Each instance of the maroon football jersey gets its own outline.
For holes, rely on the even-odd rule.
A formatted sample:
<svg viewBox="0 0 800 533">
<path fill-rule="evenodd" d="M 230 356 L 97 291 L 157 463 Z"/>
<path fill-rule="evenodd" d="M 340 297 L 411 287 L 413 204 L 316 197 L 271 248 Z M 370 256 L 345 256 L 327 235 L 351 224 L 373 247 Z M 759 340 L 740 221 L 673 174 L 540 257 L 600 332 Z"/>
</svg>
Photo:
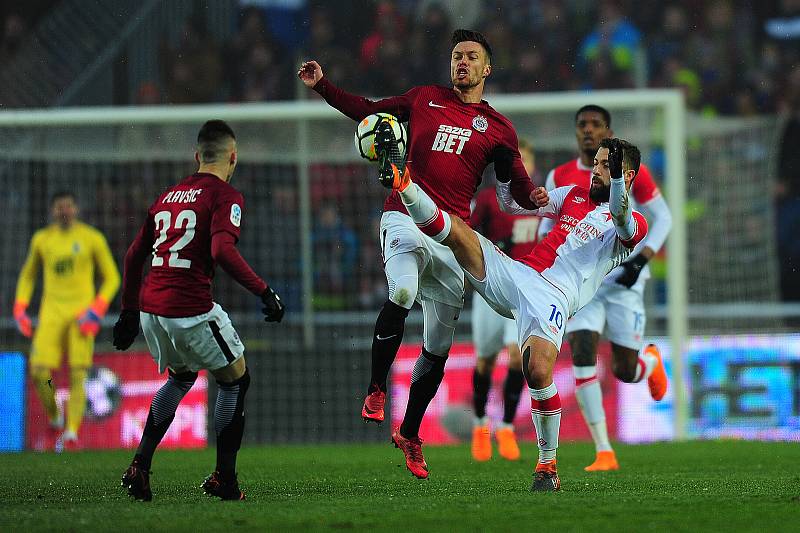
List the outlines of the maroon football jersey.
<svg viewBox="0 0 800 533">
<path fill-rule="evenodd" d="M 486 187 L 478 193 L 475 200 L 475 205 L 470 218 L 470 225 L 477 231 L 496 244 L 507 255 L 514 259 L 518 259 L 528 254 L 537 242 L 538 227 L 541 219 L 537 216 L 511 215 L 504 212 L 500 209 L 493 187 Z"/>
<path fill-rule="evenodd" d="M 142 234 L 142 239 L 152 241 L 152 258 L 149 272 L 145 279 L 140 293 L 139 308 L 143 311 L 167 317 L 184 317 L 198 315 L 209 311 L 212 306 L 211 282 L 214 274 L 214 263 L 211 253 L 211 237 L 218 232 L 228 232 L 238 241 L 243 211 L 243 196 L 229 184 L 211 174 L 197 173 L 186 178 L 163 193 L 149 209 L 146 225 L 151 235 Z"/>
<path fill-rule="evenodd" d="M 331 105 L 355 120 L 360 120 L 372 113 L 388 112 L 409 123 L 409 139 L 407 162 L 413 181 L 424 190 L 442 210 L 467 220 L 470 213 L 470 202 L 481 182 L 483 173 L 488 164 L 493 162 L 492 151 L 502 145 L 512 151 L 514 159 L 511 178 L 514 197 L 523 207 L 534 208 L 529 199 L 533 186 L 521 161 L 516 133 L 510 121 L 496 111 L 485 100 L 478 103 L 463 103 L 453 89 L 441 86 L 422 86 L 413 88 L 404 94 L 375 102 L 352 95 L 336 87 L 324 77 L 313 87 Z M 384 210 L 407 212 L 397 192 L 393 191 L 384 203 Z"/>
</svg>

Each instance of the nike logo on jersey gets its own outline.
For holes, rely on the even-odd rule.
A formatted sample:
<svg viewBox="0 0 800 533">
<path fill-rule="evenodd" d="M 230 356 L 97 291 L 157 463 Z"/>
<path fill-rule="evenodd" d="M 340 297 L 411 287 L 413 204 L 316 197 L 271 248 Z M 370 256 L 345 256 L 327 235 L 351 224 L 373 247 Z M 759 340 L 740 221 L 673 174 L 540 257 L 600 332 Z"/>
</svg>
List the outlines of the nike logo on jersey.
<svg viewBox="0 0 800 533">
<path fill-rule="evenodd" d="M 577 196 L 573 198 L 573 202 L 577 204 L 584 202 L 586 200 L 582 197 L 579 197 Z"/>
<path fill-rule="evenodd" d="M 385 337 L 383 337 L 380 335 L 376 335 L 376 339 L 380 341 L 387 340 L 397 336 L 397 334 L 393 334 Z"/>
<path fill-rule="evenodd" d="M 446 108 L 446 106 L 435 104 L 431 99 L 428 104 L 430 107 L 441 108 Z"/>
</svg>

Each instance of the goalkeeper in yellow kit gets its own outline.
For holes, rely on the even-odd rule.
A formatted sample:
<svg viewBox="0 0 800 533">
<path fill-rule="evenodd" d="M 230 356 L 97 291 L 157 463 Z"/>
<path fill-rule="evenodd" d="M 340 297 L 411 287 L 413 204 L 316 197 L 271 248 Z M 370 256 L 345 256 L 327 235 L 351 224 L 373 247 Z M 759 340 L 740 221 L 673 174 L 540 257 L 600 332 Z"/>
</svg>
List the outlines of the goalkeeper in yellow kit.
<svg viewBox="0 0 800 533">
<path fill-rule="evenodd" d="M 69 449 L 77 446 L 78 432 L 86 405 L 84 383 L 92 363 L 94 340 L 100 328 L 100 322 L 120 285 L 120 276 L 104 236 L 95 228 L 77 220 L 78 209 L 74 195 L 68 192 L 60 192 L 53 196 L 51 203 L 52 224 L 37 231 L 31 239 L 28 255 L 19 277 L 13 311 L 17 327 L 24 336 L 33 338 L 29 364 L 32 381 L 48 416 L 51 427 L 59 430 L 64 427 L 64 418 L 56 403 L 51 378 L 52 371 L 60 367 L 62 354 L 67 351 L 70 370 L 70 394 L 67 406 L 66 428 L 56 445 Z M 26 311 L 40 270 L 43 270 L 43 286 L 38 325 L 34 334 L 31 320 Z M 95 266 L 99 269 L 103 281 L 98 293 L 95 289 Z"/>
</svg>

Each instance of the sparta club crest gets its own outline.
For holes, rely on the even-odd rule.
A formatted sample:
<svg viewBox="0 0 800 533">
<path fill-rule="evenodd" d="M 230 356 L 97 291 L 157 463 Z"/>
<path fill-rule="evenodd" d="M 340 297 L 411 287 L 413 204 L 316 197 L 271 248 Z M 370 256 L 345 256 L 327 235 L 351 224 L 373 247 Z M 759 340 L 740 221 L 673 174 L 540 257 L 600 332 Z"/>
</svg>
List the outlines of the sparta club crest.
<svg viewBox="0 0 800 533">
<path fill-rule="evenodd" d="M 487 130 L 488 126 L 488 122 L 486 118 L 481 115 L 477 115 L 479 116 L 474 117 L 472 123 L 472 127 L 476 130 L 483 133 Z"/>
</svg>

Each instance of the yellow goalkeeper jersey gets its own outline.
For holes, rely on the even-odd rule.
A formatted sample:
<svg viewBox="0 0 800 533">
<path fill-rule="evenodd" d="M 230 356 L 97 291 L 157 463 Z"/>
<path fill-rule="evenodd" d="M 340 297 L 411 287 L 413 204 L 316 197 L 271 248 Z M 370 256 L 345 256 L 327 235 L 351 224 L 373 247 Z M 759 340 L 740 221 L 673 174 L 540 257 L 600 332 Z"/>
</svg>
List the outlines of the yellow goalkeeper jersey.
<svg viewBox="0 0 800 533">
<path fill-rule="evenodd" d="M 87 224 L 75 221 L 69 229 L 64 230 L 57 224 L 52 224 L 37 231 L 31 239 L 28 255 L 21 271 L 16 290 L 16 301 L 29 304 L 35 285 L 39 270 L 43 270 L 43 288 L 40 312 L 48 308 L 61 313 L 76 313 L 90 306 L 98 293 L 107 302 L 111 302 L 120 286 L 120 275 L 105 238 L 98 230 Z M 99 269 L 103 282 L 97 294 L 95 285 L 95 266 Z"/>
</svg>

